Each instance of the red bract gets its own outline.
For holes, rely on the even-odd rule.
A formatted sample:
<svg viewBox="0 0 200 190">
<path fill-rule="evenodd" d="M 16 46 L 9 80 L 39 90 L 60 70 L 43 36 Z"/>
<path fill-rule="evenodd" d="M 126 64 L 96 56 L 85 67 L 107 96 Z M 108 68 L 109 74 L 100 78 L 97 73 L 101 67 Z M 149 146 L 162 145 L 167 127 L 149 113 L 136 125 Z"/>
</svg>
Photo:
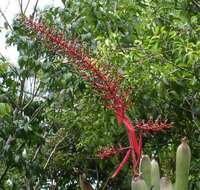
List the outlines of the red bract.
<svg viewBox="0 0 200 190">
<path fill-rule="evenodd" d="M 128 160 L 129 157 L 131 153 L 131 149 L 129 149 L 126 154 L 123 160 L 120 164 L 119 166 L 112 176 L 112 178 L 113 178 L 118 175 L 118 174 L 121 170 L 125 164 Z"/>
<path fill-rule="evenodd" d="M 152 130 L 158 128 L 153 126 L 149 124 L 147 128 L 143 126 L 145 125 L 137 124 L 137 126 L 140 130 L 139 143 L 136 134 L 135 129 L 131 121 L 126 114 L 126 111 L 128 108 L 129 103 L 126 102 L 129 94 L 128 91 L 121 90 L 118 79 L 112 77 L 111 71 L 105 71 L 105 69 L 100 68 L 97 66 L 95 61 L 91 61 L 90 57 L 80 48 L 78 48 L 78 44 L 74 41 L 70 41 L 66 40 L 63 34 L 59 34 L 53 30 L 46 27 L 41 23 L 34 22 L 32 19 L 22 18 L 26 28 L 32 31 L 36 32 L 43 41 L 48 42 L 48 47 L 51 51 L 52 48 L 57 54 L 71 58 L 74 60 L 72 66 L 77 70 L 84 80 L 90 83 L 92 87 L 96 90 L 101 97 L 106 103 L 106 107 L 114 111 L 119 126 L 124 124 L 126 128 L 130 147 L 123 150 L 119 149 L 112 148 L 108 150 L 105 150 L 98 155 L 102 158 L 107 158 L 115 154 L 122 152 L 127 151 L 125 157 L 116 171 L 113 175 L 113 177 L 117 175 L 127 161 L 130 155 L 132 159 L 133 169 L 135 171 L 138 165 L 140 159 L 142 148 L 142 136 L 141 129 L 145 129 Z"/>
</svg>

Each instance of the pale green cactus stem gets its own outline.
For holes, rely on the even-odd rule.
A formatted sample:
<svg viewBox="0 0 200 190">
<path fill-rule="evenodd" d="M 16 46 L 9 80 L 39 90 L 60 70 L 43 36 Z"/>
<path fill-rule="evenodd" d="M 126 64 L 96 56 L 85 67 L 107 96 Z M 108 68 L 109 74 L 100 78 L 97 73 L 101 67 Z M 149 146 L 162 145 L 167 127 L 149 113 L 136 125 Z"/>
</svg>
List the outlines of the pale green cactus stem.
<svg viewBox="0 0 200 190">
<path fill-rule="evenodd" d="M 160 181 L 160 190 L 173 190 L 173 186 L 169 178 L 167 177 L 162 177 Z"/>
<path fill-rule="evenodd" d="M 176 176 L 175 189 L 178 190 L 188 190 L 188 182 L 189 172 L 191 157 L 191 151 L 189 145 L 187 143 L 187 138 L 183 138 L 182 141 L 182 142 L 179 146 L 177 150 L 176 157 Z"/>
<path fill-rule="evenodd" d="M 141 176 L 137 177 L 136 177 L 132 179 L 131 188 L 131 190 L 149 190 L 147 187 L 146 183 L 145 182 L 142 178 Z"/>
<path fill-rule="evenodd" d="M 160 190 L 160 172 L 158 163 L 154 158 L 151 162 L 151 180 L 152 190 Z"/>
<path fill-rule="evenodd" d="M 149 190 L 151 186 L 151 161 L 148 155 L 143 155 L 140 161 L 140 163 L 139 170 L 142 175 L 143 178 Z"/>
<path fill-rule="evenodd" d="M 158 163 L 154 158 L 150 163 L 150 158 L 146 155 L 142 156 L 139 169 L 141 173 L 140 177 L 134 178 L 133 177 L 131 188 L 132 186 L 132 190 L 184 190 L 188 190 L 188 182 L 189 172 L 191 157 L 191 151 L 186 138 L 183 138 L 182 141 L 177 150 L 176 157 L 176 180 L 175 185 L 171 183 L 171 182 L 168 177 L 162 177 L 160 180 L 160 172 Z"/>
</svg>

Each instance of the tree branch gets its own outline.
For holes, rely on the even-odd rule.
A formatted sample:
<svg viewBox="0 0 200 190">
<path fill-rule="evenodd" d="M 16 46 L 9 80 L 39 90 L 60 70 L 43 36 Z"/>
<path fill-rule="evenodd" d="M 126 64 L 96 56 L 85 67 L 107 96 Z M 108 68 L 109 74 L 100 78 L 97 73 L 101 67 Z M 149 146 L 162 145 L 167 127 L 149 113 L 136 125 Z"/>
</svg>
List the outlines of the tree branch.
<svg viewBox="0 0 200 190">
<path fill-rule="evenodd" d="M 4 55 L 0 52 L 0 55 L 3 60 L 6 61 L 6 59 Z"/>
<path fill-rule="evenodd" d="M 112 175 L 110 175 L 107 179 L 105 183 L 103 185 L 101 189 L 101 190 L 105 190 L 107 185 L 110 180 Z"/>
<path fill-rule="evenodd" d="M 3 173 L 0 178 L 0 183 L 1 183 L 3 179 L 6 175 L 7 172 L 9 168 L 9 165 L 7 165 Z"/>
<path fill-rule="evenodd" d="M 34 85 L 33 85 L 33 95 L 29 102 L 23 108 L 24 111 L 33 102 L 34 98 L 36 97 L 40 87 L 40 83 L 37 88 L 36 91 L 35 91 L 35 86 L 36 86 L 36 74 L 34 79 Z M 35 91 L 35 92 L 34 92 Z"/>
<path fill-rule="evenodd" d="M 99 181 L 100 183 L 99 176 L 99 172 L 97 164 L 96 165 L 96 170 L 97 184 L 97 190 L 99 190 Z"/>
<path fill-rule="evenodd" d="M 192 0 L 192 2 L 195 6 L 196 4 L 196 7 L 200 9 L 200 3 L 199 5 L 198 1 L 194 0 Z"/>
<path fill-rule="evenodd" d="M 64 6 L 66 1 L 66 0 L 61 0 L 63 4 Z"/>
<path fill-rule="evenodd" d="M 6 17 L 2 10 L 0 8 L 0 13 L 4 19 L 7 25 L 12 32 L 13 30 Z"/>
<path fill-rule="evenodd" d="M 35 119 L 42 109 L 47 103 L 48 102 L 43 102 L 45 103 L 41 104 L 41 106 L 36 109 L 32 116 L 32 117 L 29 122 L 30 123 Z"/>
<path fill-rule="evenodd" d="M 37 145 L 37 148 L 35 152 L 34 157 L 33 156 L 32 161 L 34 161 L 36 159 L 39 152 L 42 146 L 41 143 L 38 147 Z M 43 137 L 45 139 L 48 133 L 49 132 L 45 131 Z M 53 126 L 53 121 L 49 128 L 50 131 Z"/>
<path fill-rule="evenodd" d="M 33 156 L 32 161 L 35 161 L 39 152 L 41 148 L 41 143 L 38 147 L 37 145 L 37 148 L 35 152 L 34 157 Z"/>
<path fill-rule="evenodd" d="M 32 14 L 32 18 L 34 18 L 37 8 L 39 0 L 37 0 L 35 4 L 34 9 Z"/>
<path fill-rule="evenodd" d="M 21 112 L 22 112 L 23 108 L 22 105 L 23 107 L 23 98 L 24 94 L 23 91 L 24 93 L 25 82 L 25 78 L 21 79 L 23 80 L 20 80 L 20 92 L 18 100 L 18 106 Z"/>
<path fill-rule="evenodd" d="M 47 160 L 46 165 L 45 163 L 44 168 L 45 170 L 48 165 L 50 161 L 58 146 L 63 142 L 66 137 L 66 134 L 54 147 Z"/>
<path fill-rule="evenodd" d="M 25 8 L 24 13 L 25 14 L 27 10 L 30 3 L 30 0 L 28 0 L 27 4 Z"/>
<path fill-rule="evenodd" d="M 21 14 L 23 14 L 23 4 L 22 0 L 18 0 L 18 2 L 20 9 Z"/>
<path fill-rule="evenodd" d="M 39 95 L 40 94 L 36 94 L 35 97 L 36 97 L 46 100 L 48 99 L 48 97 Z M 23 92 L 26 94 L 33 96 L 34 96 L 34 94 L 25 90 Z"/>
</svg>

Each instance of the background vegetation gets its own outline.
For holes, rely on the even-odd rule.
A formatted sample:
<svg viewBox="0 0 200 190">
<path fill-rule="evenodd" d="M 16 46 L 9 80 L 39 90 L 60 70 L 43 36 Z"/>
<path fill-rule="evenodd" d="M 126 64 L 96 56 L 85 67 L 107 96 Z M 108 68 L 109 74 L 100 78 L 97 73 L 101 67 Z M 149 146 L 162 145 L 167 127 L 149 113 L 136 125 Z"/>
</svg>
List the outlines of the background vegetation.
<svg viewBox="0 0 200 190">
<path fill-rule="evenodd" d="M 48 26 L 53 26 L 59 31 L 65 33 L 67 39 L 78 39 L 86 49 L 90 49 L 90 55 L 101 64 L 108 65 L 113 71 L 123 73 L 124 79 L 121 86 L 130 86 L 134 89 L 131 95 L 133 102 L 127 113 L 133 121 L 161 117 L 174 123 L 173 129 L 159 134 L 145 134 L 144 141 L 144 153 L 157 155 L 161 165 L 161 173 L 170 175 L 173 181 L 175 158 L 175 152 L 182 136 L 187 136 L 192 152 L 192 160 L 190 174 L 190 190 L 200 190 L 200 184 L 200 63 L 200 5 L 197 1 L 187 0 L 147 0 L 143 1 L 129 0 L 63 0 L 64 8 L 54 7 L 34 12 L 32 16 L 40 19 Z M 130 188 L 131 172 L 128 164 L 117 178 L 110 180 L 110 176 L 122 159 L 121 154 L 108 160 L 100 160 L 96 155 L 97 151 L 104 147 L 124 145 L 128 144 L 124 128 L 118 128 L 114 114 L 106 109 L 98 96 L 76 73 L 69 65 L 63 64 L 64 58 L 56 55 L 51 51 L 33 34 L 27 36 L 27 32 L 18 20 L 14 20 L 6 39 L 9 45 L 15 45 L 19 53 L 18 65 L 14 66 L 3 56 L 0 61 L 0 178 L 0 185 L 2 189 L 79 189 L 78 173 L 85 173 L 89 182 L 95 185 L 96 189 L 102 189 L 106 183 L 106 189 L 124 190 Z"/>
</svg>

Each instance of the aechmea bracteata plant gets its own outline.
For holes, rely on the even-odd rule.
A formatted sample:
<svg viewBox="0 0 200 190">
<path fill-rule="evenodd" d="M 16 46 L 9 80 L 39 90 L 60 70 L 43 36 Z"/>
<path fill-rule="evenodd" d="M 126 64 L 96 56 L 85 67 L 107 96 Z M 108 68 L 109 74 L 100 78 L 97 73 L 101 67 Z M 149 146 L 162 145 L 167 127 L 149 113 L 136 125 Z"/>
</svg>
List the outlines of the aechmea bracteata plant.
<svg viewBox="0 0 200 190">
<path fill-rule="evenodd" d="M 105 66 L 100 67 L 96 63 L 91 57 L 87 55 L 77 42 L 72 40 L 72 41 L 66 39 L 64 35 L 57 32 L 51 28 L 47 28 L 43 23 L 35 21 L 33 19 L 25 17 L 21 17 L 19 19 L 27 30 L 27 35 L 29 31 L 30 32 L 34 32 L 40 40 L 48 42 L 48 47 L 46 48 L 52 49 L 58 54 L 73 59 L 72 65 L 70 61 L 70 63 L 73 67 L 85 81 L 87 81 L 104 101 L 107 108 L 113 110 L 116 116 L 118 124 L 120 127 L 123 123 L 126 128 L 128 138 L 129 142 L 129 147 L 125 148 L 121 147 L 118 149 L 113 149 L 113 148 L 101 151 L 99 154 L 101 158 L 107 158 L 117 153 L 124 153 L 125 155 L 123 160 L 113 175 L 114 178 L 118 174 L 130 157 L 132 161 L 134 175 L 138 174 L 138 170 L 139 162 L 141 156 L 142 146 L 142 133 L 146 131 L 149 132 L 154 131 L 158 131 L 170 128 L 172 125 L 160 121 L 154 122 L 151 120 L 146 123 L 140 122 L 137 124 L 133 124 L 130 119 L 127 115 L 126 112 L 130 103 L 127 101 L 129 96 L 129 91 L 122 88 L 120 86 L 118 78 L 112 76 L 112 72 L 103 68 Z M 138 128 L 139 134 L 137 136 L 135 128 Z"/>
</svg>

